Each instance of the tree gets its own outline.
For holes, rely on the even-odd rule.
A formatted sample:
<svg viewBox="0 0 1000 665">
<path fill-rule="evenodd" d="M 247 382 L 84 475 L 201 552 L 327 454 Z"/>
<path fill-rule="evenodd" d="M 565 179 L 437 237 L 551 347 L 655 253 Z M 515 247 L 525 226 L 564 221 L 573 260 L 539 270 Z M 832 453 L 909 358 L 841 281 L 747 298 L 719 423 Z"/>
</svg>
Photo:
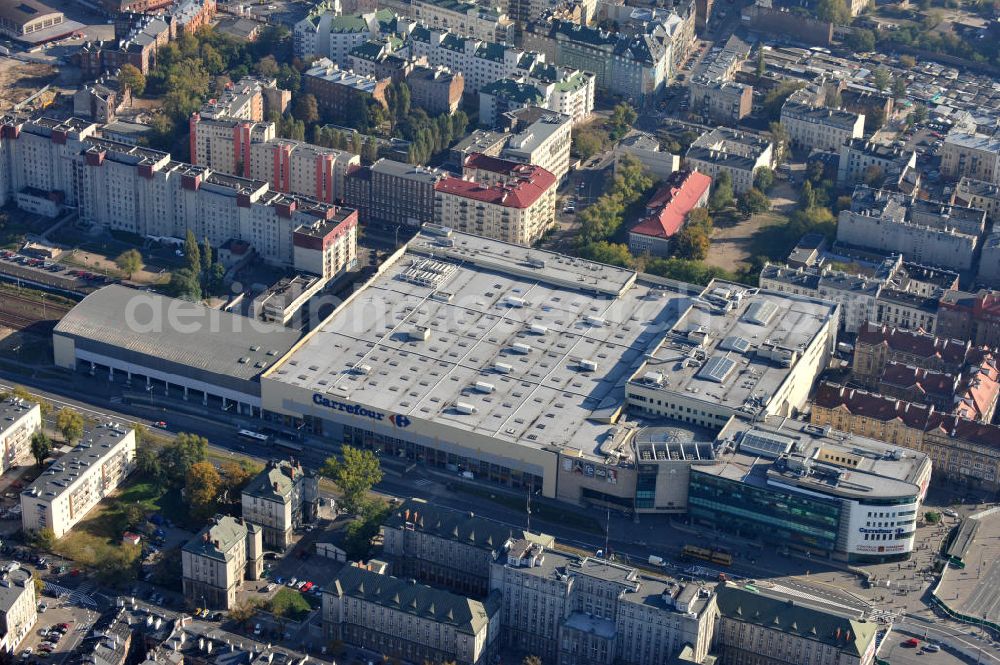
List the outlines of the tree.
<svg viewBox="0 0 1000 665">
<path fill-rule="evenodd" d="M 188 265 L 189 270 L 195 275 L 199 274 L 201 270 L 201 263 L 199 246 L 195 236 L 192 230 L 188 229 L 186 234 L 184 252 Z"/>
<path fill-rule="evenodd" d="M 169 294 L 175 297 L 181 298 L 193 301 L 200 301 L 202 298 L 202 292 L 198 275 L 194 273 L 188 268 L 182 268 L 171 273 L 171 277 L 167 287 Z"/>
<path fill-rule="evenodd" d="M 203 240 L 200 259 L 201 271 L 207 276 L 213 264 L 213 250 L 207 235 Z"/>
<path fill-rule="evenodd" d="M 273 55 L 268 55 L 258 61 L 254 66 L 256 73 L 262 76 L 270 78 L 274 78 L 278 76 L 280 69 L 276 59 Z"/>
<path fill-rule="evenodd" d="M 120 254 L 115 260 L 116 265 L 121 271 L 127 275 L 127 279 L 131 280 L 134 274 L 143 268 L 143 259 L 141 253 L 135 248 L 126 250 Z"/>
<path fill-rule="evenodd" d="M 934 511 L 929 511 L 924 514 L 924 519 L 926 523 L 931 524 L 938 524 L 941 520 L 941 513 Z"/>
<path fill-rule="evenodd" d="M 136 465 L 141 474 L 155 481 L 162 480 L 163 470 L 159 455 L 156 450 L 150 446 L 139 445 L 136 449 Z"/>
<path fill-rule="evenodd" d="M 673 246 L 674 253 L 678 258 L 701 261 L 706 257 L 710 246 L 710 236 L 703 227 L 699 225 L 686 224 L 674 237 Z"/>
<path fill-rule="evenodd" d="M 387 503 L 380 498 L 363 500 L 360 509 L 360 516 L 347 525 L 345 532 L 345 551 L 349 560 L 362 561 L 367 559 L 371 548 L 372 541 L 379 533 L 381 524 L 389 514 L 390 509 Z"/>
<path fill-rule="evenodd" d="M 910 116 L 915 124 L 921 124 L 927 121 L 928 115 L 927 107 L 922 104 L 918 103 L 913 105 Z"/>
<path fill-rule="evenodd" d="M 879 90 L 883 91 L 888 88 L 891 82 L 891 76 L 889 71 L 883 67 L 878 67 L 873 72 L 872 84 Z"/>
<path fill-rule="evenodd" d="M 54 532 L 51 528 L 44 528 L 30 532 L 28 539 L 30 544 L 35 547 L 47 551 L 51 551 L 55 544 L 56 538 Z"/>
<path fill-rule="evenodd" d="M 41 467 L 46 459 L 51 454 L 53 447 L 49 437 L 43 431 L 39 430 L 32 435 L 30 447 L 32 455 L 36 461 L 36 466 Z"/>
<path fill-rule="evenodd" d="M 126 63 L 119 69 L 118 79 L 119 85 L 130 90 L 133 96 L 142 96 L 147 85 L 146 78 L 138 68 L 131 64 Z"/>
<path fill-rule="evenodd" d="M 843 25 L 849 23 L 851 18 L 850 8 L 844 0 L 818 0 L 815 6 L 815 13 L 820 20 L 827 21 L 836 25 Z"/>
<path fill-rule="evenodd" d="M 761 213 L 770 209 L 771 202 L 765 194 L 756 188 L 752 188 L 739 197 L 738 204 L 738 208 L 743 215 L 748 218 L 753 214 Z"/>
<path fill-rule="evenodd" d="M 367 163 L 373 163 L 379 159 L 378 145 L 374 137 L 368 137 L 365 141 L 362 148 L 361 159 Z"/>
<path fill-rule="evenodd" d="M 191 515 L 194 519 L 204 519 L 215 513 L 216 504 L 222 485 L 222 479 L 212 463 L 205 461 L 195 463 L 191 466 L 186 476 L 185 495 Z"/>
<path fill-rule="evenodd" d="M 876 164 L 871 164 L 864 171 L 864 183 L 869 186 L 872 187 L 879 185 L 884 179 L 884 174 L 882 168 Z"/>
<path fill-rule="evenodd" d="M 898 76 L 892 80 L 892 94 L 895 99 L 904 99 L 907 95 L 907 83 L 904 77 Z"/>
<path fill-rule="evenodd" d="M 766 64 L 764 54 L 763 44 L 758 46 L 756 66 L 755 69 L 757 78 L 760 79 L 763 77 L 766 71 Z"/>
<path fill-rule="evenodd" d="M 855 28 L 850 31 L 845 39 L 845 43 L 851 50 L 861 53 L 867 53 L 875 50 L 875 33 L 867 29 Z"/>
<path fill-rule="evenodd" d="M 228 613 L 228 618 L 243 629 L 255 615 L 259 607 L 258 603 L 251 600 L 238 603 L 231 608 Z"/>
<path fill-rule="evenodd" d="M 82 437 L 85 423 L 82 415 L 74 409 L 68 407 L 64 407 L 58 412 L 56 420 L 56 426 L 66 442 L 70 444 Z"/>
<path fill-rule="evenodd" d="M 233 501 L 237 500 L 240 496 L 244 487 L 263 470 L 262 466 L 246 459 L 240 462 L 228 461 L 222 463 L 220 474 L 222 478 L 222 495 Z"/>
<path fill-rule="evenodd" d="M 204 461 L 207 456 L 208 441 L 204 437 L 187 433 L 180 433 L 177 437 L 160 451 L 160 462 L 165 476 L 172 485 L 179 487 L 186 482 L 188 472 L 194 464 Z"/>
<path fill-rule="evenodd" d="M 145 512 L 140 504 L 137 503 L 119 502 L 118 508 L 122 521 L 122 530 L 139 526 L 145 521 L 146 517 Z"/>
<path fill-rule="evenodd" d="M 800 203 L 803 209 L 807 210 L 814 207 L 816 204 L 816 197 L 811 180 L 806 180 L 803 184 L 800 194 Z"/>
<path fill-rule="evenodd" d="M 718 175 L 713 184 L 712 193 L 710 197 L 710 207 L 714 210 L 720 210 L 731 205 L 733 198 L 732 176 L 728 170 L 723 170 Z"/>
<path fill-rule="evenodd" d="M 762 192 L 767 192 L 772 187 L 775 177 L 774 171 L 770 168 L 765 166 L 757 169 L 754 173 L 754 186 Z"/>
<path fill-rule="evenodd" d="M 627 103 L 623 102 L 618 104 L 613 108 L 612 113 L 607 123 L 610 130 L 610 135 L 613 140 L 618 140 L 628 133 L 638 118 L 638 114 L 632 106 Z"/>
<path fill-rule="evenodd" d="M 769 125 L 768 133 L 774 145 L 775 158 L 775 162 L 780 164 L 784 160 L 789 143 L 789 137 L 787 131 L 780 122 L 771 122 Z"/>
<path fill-rule="evenodd" d="M 526 655 L 523 659 L 521 665 L 543 665 L 542 660 L 539 656 L 533 655 Z"/>
<path fill-rule="evenodd" d="M 578 252 L 581 257 L 599 263 L 624 267 L 628 266 L 632 263 L 633 258 L 626 245 L 618 243 L 611 243 L 604 240 L 587 244 L 580 247 Z"/>
<path fill-rule="evenodd" d="M 295 118 L 307 124 L 311 124 L 319 121 L 319 112 L 317 99 L 313 94 L 308 93 L 297 96 L 293 105 L 292 114 Z"/>
<path fill-rule="evenodd" d="M 331 479 L 341 492 L 341 501 L 345 509 L 349 512 L 356 512 L 361 506 L 366 493 L 376 484 L 381 481 L 383 475 L 378 457 L 371 451 L 358 449 L 350 446 L 343 446 L 342 451 L 342 461 L 333 456 L 327 459 L 320 471 L 321 474 Z"/>
<path fill-rule="evenodd" d="M 901 66 L 906 69 L 913 69 L 916 65 L 916 60 L 913 56 L 904 54 L 899 56 L 899 62 Z"/>
</svg>

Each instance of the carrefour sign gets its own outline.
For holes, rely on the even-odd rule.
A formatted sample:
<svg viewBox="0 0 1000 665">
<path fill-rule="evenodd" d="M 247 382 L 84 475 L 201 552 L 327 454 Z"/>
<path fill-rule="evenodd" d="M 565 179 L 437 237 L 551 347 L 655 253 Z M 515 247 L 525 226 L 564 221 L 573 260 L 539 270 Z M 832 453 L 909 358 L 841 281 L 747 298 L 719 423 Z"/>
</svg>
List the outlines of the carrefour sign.
<svg viewBox="0 0 1000 665">
<path fill-rule="evenodd" d="M 394 426 L 400 428 L 408 427 L 411 423 L 410 419 L 407 416 L 399 414 L 387 414 L 360 406 L 355 404 L 350 404 L 330 399 L 318 393 L 313 396 L 314 404 L 364 418 L 369 418 L 376 421 L 388 420 Z"/>
</svg>

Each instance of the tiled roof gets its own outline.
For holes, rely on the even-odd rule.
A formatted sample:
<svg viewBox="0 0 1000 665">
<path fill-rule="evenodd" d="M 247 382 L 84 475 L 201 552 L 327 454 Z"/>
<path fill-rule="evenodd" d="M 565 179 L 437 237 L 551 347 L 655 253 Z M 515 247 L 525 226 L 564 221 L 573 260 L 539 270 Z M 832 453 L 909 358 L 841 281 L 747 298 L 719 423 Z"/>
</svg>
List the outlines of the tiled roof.
<svg viewBox="0 0 1000 665">
<path fill-rule="evenodd" d="M 975 421 L 950 414 L 935 414 L 928 423 L 927 432 L 933 432 L 944 433 L 950 438 L 963 441 L 969 441 L 982 446 L 988 446 L 1000 448 L 1000 426 Z"/>
<path fill-rule="evenodd" d="M 1000 392 L 1000 373 L 994 360 L 990 358 L 977 366 L 970 368 L 963 380 L 962 388 L 958 395 L 954 413 L 968 419 L 982 421 L 991 417 Z"/>
<path fill-rule="evenodd" d="M 511 175 L 516 175 L 517 180 L 502 185 L 486 186 L 471 181 L 453 177 L 444 178 L 435 185 L 435 191 L 507 207 L 520 208 L 527 208 L 534 204 L 546 191 L 555 186 L 555 176 L 548 171 L 533 165 L 517 164 Z M 498 162 L 506 162 L 506 160 L 494 160 Z"/>
<path fill-rule="evenodd" d="M 908 390 L 915 390 L 921 393 L 943 399 L 950 399 L 954 394 L 957 380 L 954 375 L 943 372 L 936 372 L 900 363 L 891 362 L 886 365 L 880 383 Z"/>
<path fill-rule="evenodd" d="M 869 323 L 858 332 L 857 345 L 875 346 L 885 344 L 893 351 L 910 354 L 922 358 L 940 357 L 945 362 L 958 366 L 963 365 L 972 345 L 960 340 L 939 338 L 926 333 L 895 328 L 884 325 Z"/>
<path fill-rule="evenodd" d="M 832 410 L 843 409 L 854 415 L 886 422 L 899 419 L 909 427 L 923 431 L 927 426 L 930 417 L 934 412 L 934 407 L 916 404 L 857 389 L 850 388 L 836 384 L 825 382 L 819 385 L 812 401 L 816 406 Z"/>
<path fill-rule="evenodd" d="M 681 171 L 673 174 L 668 180 L 653 196 L 647 204 L 647 208 L 655 211 L 631 229 L 631 233 L 664 238 L 671 237 L 680 230 L 687 215 L 708 190 L 711 183 L 711 177 L 696 171 L 692 172 Z"/>
</svg>

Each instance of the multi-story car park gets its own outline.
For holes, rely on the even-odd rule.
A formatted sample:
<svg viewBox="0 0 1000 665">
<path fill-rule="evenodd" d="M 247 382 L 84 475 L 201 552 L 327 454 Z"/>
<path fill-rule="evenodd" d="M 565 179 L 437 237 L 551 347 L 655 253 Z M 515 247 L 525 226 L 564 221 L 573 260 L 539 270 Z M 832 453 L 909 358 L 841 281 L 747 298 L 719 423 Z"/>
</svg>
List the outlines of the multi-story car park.
<svg viewBox="0 0 1000 665">
<path fill-rule="evenodd" d="M 914 548 L 916 524 L 931 475 L 931 459 L 925 454 L 790 419 L 772 419 L 751 424 L 732 420 L 718 437 L 726 443 L 714 465 L 692 466 L 688 500 L 690 519 L 787 547 L 793 547 L 847 561 L 874 561 L 907 557 Z"/>
<path fill-rule="evenodd" d="M 82 519 L 104 498 L 114 492 L 134 469 L 136 449 L 135 431 L 118 423 L 110 422 L 98 426 L 85 433 L 75 448 L 58 459 L 29 486 L 21 492 L 22 525 L 25 532 L 36 532 L 45 529 L 51 530 L 55 538 L 60 538 Z"/>
<path fill-rule="evenodd" d="M 0 473 L 14 466 L 22 459 L 29 456 L 32 435 L 42 427 L 40 404 L 25 401 L 20 398 L 12 397 L 0 404 Z"/>
</svg>

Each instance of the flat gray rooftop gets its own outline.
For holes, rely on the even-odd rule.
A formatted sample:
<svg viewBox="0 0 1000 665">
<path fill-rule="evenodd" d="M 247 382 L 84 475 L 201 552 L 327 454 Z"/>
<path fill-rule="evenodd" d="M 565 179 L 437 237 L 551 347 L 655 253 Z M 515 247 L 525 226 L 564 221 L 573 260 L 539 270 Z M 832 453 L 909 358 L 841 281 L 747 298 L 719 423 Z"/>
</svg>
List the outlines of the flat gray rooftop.
<svg viewBox="0 0 1000 665">
<path fill-rule="evenodd" d="M 14 424 L 27 414 L 36 404 L 16 397 L 0 402 L 0 435 L 5 434 L 8 428 Z"/>
<path fill-rule="evenodd" d="M 927 471 L 928 459 L 925 454 L 791 419 L 771 418 L 766 422 L 750 423 L 733 418 L 719 434 L 719 439 L 737 444 L 721 450 L 715 466 L 696 466 L 697 471 L 760 486 L 777 482 L 826 495 L 858 500 L 918 496 L 920 491 L 921 476 Z"/>
<path fill-rule="evenodd" d="M 407 251 L 320 326 L 268 378 L 330 396 L 531 447 L 555 446 L 577 448 L 590 457 L 608 433 L 610 415 L 625 403 L 625 382 L 690 301 L 682 286 L 636 282 L 635 272 L 456 232 L 444 239 L 425 230 L 410 243 Z"/>
<path fill-rule="evenodd" d="M 834 303 L 808 297 L 754 289 L 740 285 L 715 281 L 707 287 L 701 297 L 679 320 L 632 380 L 637 384 L 673 393 L 685 393 L 691 399 L 707 401 L 750 414 L 767 403 L 767 399 L 777 391 L 794 367 L 769 358 L 787 353 L 800 355 L 830 319 L 837 317 Z"/>
<path fill-rule="evenodd" d="M 57 324 L 53 334 L 74 338 L 78 346 L 119 357 L 127 355 L 141 364 L 143 357 L 175 364 L 182 372 L 199 371 L 244 381 L 252 379 L 287 353 L 300 336 L 298 331 L 209 308 L 200 304 L 171 298 L 118 285 L 109 285 L 92 293 L 77 305 Z"/>
<path fill-rule="evenodd" d="M 67 490 L 88 467 L 101 464 L 111 449 L 121 441 L 130 431 L 123 423 L 107 423 L 98 426 L 84 433 L 79 443 L 73 450 L 59 458 L 22 492 L 50 501 Z"/>
</svg>

